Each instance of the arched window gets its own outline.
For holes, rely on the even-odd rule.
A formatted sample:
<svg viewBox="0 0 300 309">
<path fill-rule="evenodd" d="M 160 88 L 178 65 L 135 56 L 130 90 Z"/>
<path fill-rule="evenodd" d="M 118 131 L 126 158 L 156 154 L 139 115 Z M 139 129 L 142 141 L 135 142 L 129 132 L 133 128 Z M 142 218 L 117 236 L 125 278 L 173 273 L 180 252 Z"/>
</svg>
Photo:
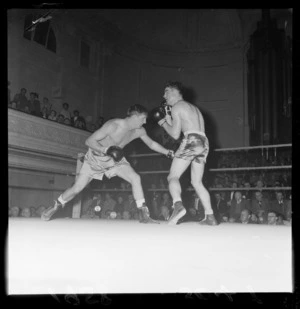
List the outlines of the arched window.
<svg viewBox="0 0 300 309">
<path fill-rule="evenodd" d="M 32 21 L 36 20 L 42 16 L 41 14 L 29 14 L 25 16 L 23 37 L 29 40 L 34 41 L 44 46 L 49 50 L 55 53 L 56 53 L 56 38 L 53 29 L 52 29 L 50 20 L 47 20 L 43 22 L 39 23 L 28 30 L 25 30 L 30 26 L 32 25 Z"/>
</svg>

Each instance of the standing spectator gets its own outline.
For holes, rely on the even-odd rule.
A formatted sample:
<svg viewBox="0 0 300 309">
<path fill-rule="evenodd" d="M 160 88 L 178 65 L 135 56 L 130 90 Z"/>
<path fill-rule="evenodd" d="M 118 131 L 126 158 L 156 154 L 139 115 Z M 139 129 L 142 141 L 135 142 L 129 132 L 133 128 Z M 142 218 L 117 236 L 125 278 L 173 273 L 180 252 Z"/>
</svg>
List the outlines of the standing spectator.
<svg viewBox="0 0 300 309">
<path fill-rule="evenodd" d="M 64 118 L 69 118 L 71 121 L 71 114 L 69 110 L 69 104 L 65 102 L 64 102 L 62 106 L 64 107 L 61 109 L 60 114 L 64 116 Z"/>
<path fill-rule="evenodd" d="M 34 103 L 36 96 L 35 98 L 35 93 L 33 92 L 31 92 L 30 95 L 27 106 L 25 108 L 25 112 L 30 113 L 30 114 L 33 113 L 34 109 Z"/>
<path fill-rule="evenodd" d="M 23 208 L 21 212 L 21 217 L 23 217 L 27 218 L 31 217 L 31 212 L 29 207 L 25 207 L 27 208 Z"/>
<path fill-rule="evenodd" d="M 266 220 L 266 216 L 270 208 L 269 201 L 263 197 L 263 193 L 260 191 L 256 191 L 254 196 L 256 197 L 251 201 L 251 209 L 252 213 L 256 214 L 260 220 L 264 219 L 264 221 Z"/>
<path fill-rule="evenodd" d="M 279 191 L 275 192 L 276 199 L 272 201 L 271 200 L 271 205 L 270 209 L 283 216 L 283 217 L 285 221 L 288 216 L 288 209 L 289 205 L 288 204 L 288 200 L 284 199 L 282 191 Z"/>
<path fill-rule="evenodd" d="M 229 208 L 219 192 L 216 192 L 214 195 L 215 199 L 212 204 L 212 207 L 215 214 L 218 222 L 227 222 L 229 218 Z"/>
<path fill-rule="evenodd" d="M 57 112 L 55 110 L 51 110 L 50 115 L 49 114 L 48 119 L 53 121 L 57 121 Z"/>
<path fill-rule="evenodd" d="M 14 97 L 13 102 L 16 103 L 16 108 L 22 111 L 26 111 L 26 108 L 28 108 L 28 100 L 26 96 L 27 89 L 25 88 L 21 88 L 20 93 L 17 93 Z"/>
<path fill-rule="evenodd" d="M 79 115 L 79 111 L 78 110 L 74 110 L 73 112 L 73 116 L 74 115 L 71 119 L 72 126 L 74 126 L 77 119 L 78 119 Z"/>
<path fill-rule="evenodd" d="M 52 105 L 49 101 L 47 97 L 45 97 L 44 96 L 43 101 L 41 105 L 42 115 L 43 113 L 43 118 L 49 119 L 48 118 L 50 115 L 52 109 Z M 45 114 L 45 118 L 44 116 Z"/>
<path fill-rule="evenodd" d="M 39 99 L 38 101 L 39 95 L 36 93 L 34 93 L 34 100 L 32 102 L 31 110 L 31 114 L 35 115 L 36 116 L 40 117 L 42 116 L 41 109 L 41 105 Z"/>
<path fill-rule="evenodd" d="M 242 210 L 247 209 L 249 209 L 249 205 L 247 200 L 243 199 L 242 200 L 242 195 L 240 191 L 236 191 L 234 195 L 234 199 L 231 202 L 231 204 L 229 212 L 229 222 L 235 222 L 239 220 L 241 215 Z"/>
</svg>

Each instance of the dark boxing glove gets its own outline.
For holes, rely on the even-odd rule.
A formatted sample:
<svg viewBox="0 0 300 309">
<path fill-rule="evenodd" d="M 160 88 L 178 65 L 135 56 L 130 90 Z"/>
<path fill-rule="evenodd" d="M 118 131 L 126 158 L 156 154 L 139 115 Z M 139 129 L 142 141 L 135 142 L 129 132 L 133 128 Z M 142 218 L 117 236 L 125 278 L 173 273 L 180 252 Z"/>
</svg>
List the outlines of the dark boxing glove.
<svg viewBox="0 0 300 309">
<path fill-rule="evenodd" d="M 150 116 L 153 121 L 155 122 L 159 122 L 164 119 L 166 115 L 165 113 L 165 109 L 161 106 L 160 106 L 156 108 L 155 108 L 150 112 Z"/>
<path fill-rule="evenodd" d="M 107 155 L 113 158 L 115 162 L 117 162 L 121 161 L 124 156 L 124 152 L 123 149 L 117 146 L 111 146 L 105 151 L 106 155 Z"/>
</svg>

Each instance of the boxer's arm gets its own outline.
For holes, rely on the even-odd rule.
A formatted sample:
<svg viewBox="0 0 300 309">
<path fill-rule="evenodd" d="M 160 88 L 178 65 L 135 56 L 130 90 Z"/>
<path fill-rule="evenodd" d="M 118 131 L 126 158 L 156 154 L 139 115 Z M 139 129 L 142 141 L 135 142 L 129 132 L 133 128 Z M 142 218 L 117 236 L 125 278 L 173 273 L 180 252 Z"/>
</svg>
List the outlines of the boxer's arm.
<svg viewBox="0 0 300 309">
<path fill-rule="evenodd" d="M 145 129 L 143 128 L 140 129 L 140 134 L 139 136 L 144 143 L 151 149 L 156 152 L 161 153 L 165 155 L 167 155 L 169 152 L 169 150 L 165 148 L 161 145 L 150 138 L 147 134 Z"/>
<path fill-rule="evenodd" d="M 168 134 L 176 140 L 180 137 L 181 129 L 181 120 L 179 112 L 181 110 L 177 107 L 179 106 L 173 106 L 172 111 L 171 109 L 172 117 L 172 125 L 170 125 L 167 121 L 165 122 L 161 125 L 165 130 Z"/>
<path fill-rule="evenodd" d="M 87 139 L 85 143 L 86 145 L 87 146 L 93 150 L 100 153 L 105 153 L 106 150 L 108 146 L 105 146 L 101 144 L 101 140 L 102 140 L 106 137 L 112 132 L 116 131 L 117 127 L 117 124 L 113 122 L 106 122 L 101 128 L 96 131 Z"/>
</svg>

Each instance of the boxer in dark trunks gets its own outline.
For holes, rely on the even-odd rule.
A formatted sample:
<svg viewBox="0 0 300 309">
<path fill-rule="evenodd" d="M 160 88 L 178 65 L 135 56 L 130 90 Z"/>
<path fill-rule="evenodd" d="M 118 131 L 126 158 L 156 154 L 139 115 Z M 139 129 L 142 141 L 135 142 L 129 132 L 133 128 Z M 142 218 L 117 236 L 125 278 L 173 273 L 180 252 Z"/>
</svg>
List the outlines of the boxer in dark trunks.
<svg viewBox="0 0 300 309">
<path fill-rule="evenodd" d="M 173 199 L 173 212 L 167 223 L 172 225 L 177 224 L 178 220 L 185 215 L 186 210 L 182 203 L 181 192 L 180 178 L 187 168 L 191 165 L 191 183 L 200 199 L 204 208 L 205 214 L 205 218 L 199 223 L 209 225 L 217 225 L 218 223 L 215 218 L 211 205 L 210 196 L 202 181 L 206 160 L 209 150 L 209 143 L 205 134 L 204 119 L 199 109 L 195 106 L 184 100 L 182 96 L 182 85 L 177 82 L 172 82 L 166 85 L 164 93 L 165 106 L 171 106 L 171 116 L 167 109 L 163 110 L 161 106 L 152 113 L 153 116 L 169 135 L 176 139 L 180 137 L 181 132 L 185 135 L 177 151 L 171 165 L 170 172 L 168 176 L 169 188 L 170 193 Z"/>
</svg>

